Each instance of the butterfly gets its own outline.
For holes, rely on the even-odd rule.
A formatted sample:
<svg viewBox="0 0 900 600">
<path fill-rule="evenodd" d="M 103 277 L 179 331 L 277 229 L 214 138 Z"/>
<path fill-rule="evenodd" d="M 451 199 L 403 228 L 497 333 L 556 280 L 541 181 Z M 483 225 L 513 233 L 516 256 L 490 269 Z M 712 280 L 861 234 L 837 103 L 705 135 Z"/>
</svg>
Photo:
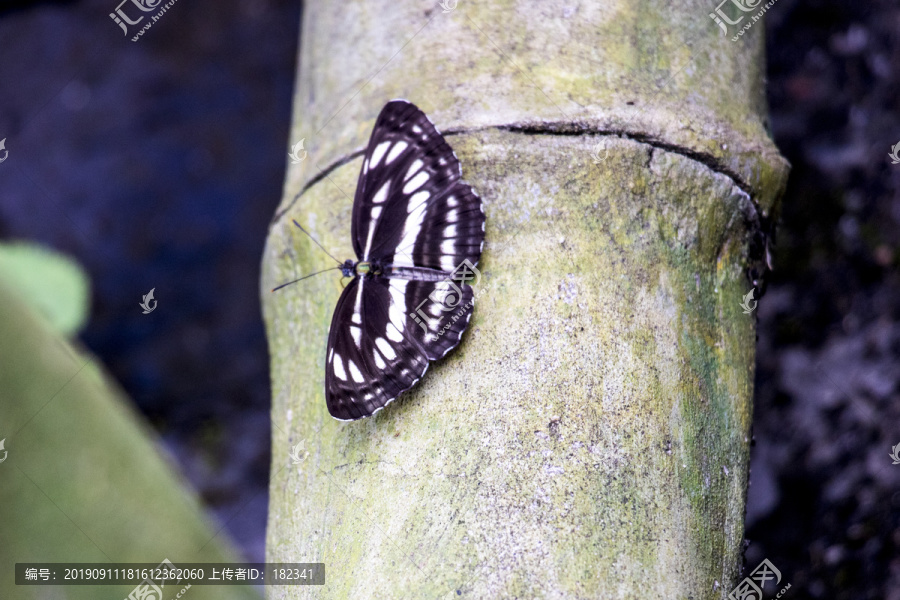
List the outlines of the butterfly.
<svg viewBox="0 0 900 600">
<path fill-rule="evenodd" d="M 386 103 L 377 119 L 367 147 L 357 185 L 352 212 L 351 237 L 357 260 L 346 260 L 340 267 L 345 277 L 353 277 L 340 296 L 333 315 L 326 351 L 325 397 L 328 410 L 335 419 L 348 421 L 371 416 L 418 382 L 431 364 L 457 346 L 470 320 L 474 304 L 473 284 L 481 277 L 476 267 L 484 247 L 485 215 L 480 197 L 461 178 L 461 164 L 447 142 L 419 107 L 402 99 Z"/>
</svg>

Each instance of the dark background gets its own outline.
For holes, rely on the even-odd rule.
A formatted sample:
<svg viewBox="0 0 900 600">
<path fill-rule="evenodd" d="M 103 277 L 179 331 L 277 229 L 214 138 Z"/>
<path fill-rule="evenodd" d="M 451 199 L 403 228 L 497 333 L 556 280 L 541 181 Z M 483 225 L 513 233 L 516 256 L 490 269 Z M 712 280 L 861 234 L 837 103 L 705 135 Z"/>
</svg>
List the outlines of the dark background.
<svg viewBox="0 0 900 600">
<path fill-rule="evenodd" d="M 108 17 L 119 0 L 0 3 L 0 135 L 11 155 L 0 167 L 0 239 L 33 239 L 75 256 L 89 271 L 93 287 L 92 317 L 80 339 L 102 360 L 151 421 L 217 520 L 224 523 L 250 559 L 263 560 L 269 460 L 269 390 L 266 347 L 259 306 L 258 274 L 266 228 L 280 196 L 286 162 L 300 2 L 288 0 L 180 0 L 135 44 Z M 892 466 L 889 452 L 900 440 L 900 279 L 896 270 L 900 245 L 900 168 L 886 156 L 900 139 L 900 5 L 889 1 L 781 0 L 766 14 L 769 92 L 773 138 L 793 166 L 781 216 L 767 293 L 760 303 L 753 461 L 747 515 L 747 568 L 768 557 L 791 586 L 787 598 L 900 599 L 900 465 Z M 153 287 L 159 305 L 145 316 L 136 304 Z"/>
</svg>

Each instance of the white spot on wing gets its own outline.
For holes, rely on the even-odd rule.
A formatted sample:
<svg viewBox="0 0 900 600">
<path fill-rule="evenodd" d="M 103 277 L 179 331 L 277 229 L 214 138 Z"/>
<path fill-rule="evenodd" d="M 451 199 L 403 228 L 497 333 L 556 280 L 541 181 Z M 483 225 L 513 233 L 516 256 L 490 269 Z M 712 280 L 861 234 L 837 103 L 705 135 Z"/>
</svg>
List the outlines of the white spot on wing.
<svg viewBox="0 0 900 600">
<path fill-rule="evenodd" d="M 404 193 L 409 194 L 418 189 L 428 181 L 429 177 L 428 173 L 424 171 L 421 171 L 417 174 L 404 185 L 403 190 Z"/>
<path fill-rule="evenodd" d="M 393 323 L 392 321 L 387 324 L 386 332 L 387 338 L 395 342 L 401 342 L 403 339 L 403 335 L 399 330 Z"/>
<path fill-rule="evenodd" d="M 361 327 L 350 326 L 350 332 L 358 348 L 361 348 Z"/>
<path fill-rule="evenodd" d="M 389 282 L 389 289 L 391 296 L 392 305 L 399 305 L 405 312 L 406 301 L 405 297 L 406 291 L 409 281 L 401 279 L 391 279 Z"/>
<path fill-rule="evenodd" d="M 360 278 L 356 297 L 354 302 L 353 313 L 351 319 L 352 323 L 361 324 L 361 306 L 362 290 L 364 283 L 364 279 Z M 359 342 L 356 343 L 359 345 Z"/>
<path fill-rule="evenodd" d="M 371 160 L 370 168 L 376 168 L 390 145 L 390 142 L 382 142 L 377 146 L 373 152 Z"/>
<path fill-rule="evenodd" d="M 454 263 L 454 257 L 451 255 L 445 255 L 441 257 L 440 263 L 442 270 L 447 271 L 453 271 L 456 266 Z M 443 246 L 446 242 L 442 243 L 442 252 L 443 250 Z"/>
<path fill-rule="evenodd" d="M 375 223 L 369 223 L 369 229 L 366 244 L 363 255 L 363 260 L 368 260 L 370 250 L 375 229 Z"/>
<path fill-rule="evenodd" d="M 377 347 L 385 357 L 389 360 L 394 360 L 397 356 L 392 346 L 383 338 L 379 337 L 380 338 L 376 338 L 375 343 Z"/>
<path fill-rule="evenodd" d="M 404 181 L 406 181 L 422 168 L 423 164 L 423 160 L 417 159 L 410 167 L 404 177 Z"/>
<path fill-rule="evenodd" d="M 351 376 L 354 381 L 358 383 L 363 383 L 364 379 L 359 369 L 356 365 L 352 360 L 348 360 L 348 367 L 350 371 Z"/>
<path fill-rule="evenodd" d="M 392 305 L 389 310 L 389 316 L 393 325 L 400 331 L 404 331 L 405 327 L 405 313 L 401 310 L 396 307 L 397 306 Z"/>
<path fill-rule="evenodd" d="M 424 190 L 414 194 L 410 199 L 408 207 L 408 212 L 412 212 L 427 201 L 430 197 L 430 191 Z"/>
<path fill-rule="evenodd" d="M 445 239 L 441 244 L 440 248 L 442 253 L 447 254 L 453 254 L 455 247 L 455 239 Z M 446 257 L 442 257 L 442 262 L 444 258 L 449 258 L 445 256 Z"/>
<path fill-rule="evenodd" d="M 376 220 L 381 214 L 382 207 L 373 207 L 371 214 L 371 218 L 368 227 L 367 238 L 363 258 L 368 259 L 369 254 L 376 225 Z M 373 203 L 379 204 L 384 202 L 386 200 L 390 187 L 390 181 L 387 181 L 373 197 Z"/>
<path fill-rule="evenodd" d="M 376 351 L 373 352 L 373 357 L 377 367 L 382 370 L 386 368 L 386 364 L 383 359 L 380 353 Z"/>
<path fill-rule="evenodd" d="M 335 376 L 344 381 L 348 380 L 343 366 L 343 362 L 340 355 L 335 355 L 333 363 L 333 369 Z"/>
<path fill-rule="evenodd" d="M 405 295 L 408 282 L 407 280 L 391 280 L 389 288 L 391 299 L 389 310 L 389 318 L 396 328 L 401 332 L 405 331 L 406 311 L 406 299 Z"/>
<path fill-rule="evenodd" d="M 401 240 L 397 247 L 399 249 L 408 249 L 413 247 L 418 236 L 422 228 L 426 213 L 425 206 L 423 205 L 409 214 L 405 220 L 403 232 Z"/>
<path fill-rule="evenodd" d="M 385 163 L 389 164 L 395 160 L 409 145 L 403 141 L 399 141 L 392 147 L 386 159 Z"/>
<path fill-rule="evenodd" d="M 386 181 L 385 183 L 372 198 L 372 202 L 376 204 L 383 203 L 387 198 L 390 186 L 390 181 Z"/>
</svg>

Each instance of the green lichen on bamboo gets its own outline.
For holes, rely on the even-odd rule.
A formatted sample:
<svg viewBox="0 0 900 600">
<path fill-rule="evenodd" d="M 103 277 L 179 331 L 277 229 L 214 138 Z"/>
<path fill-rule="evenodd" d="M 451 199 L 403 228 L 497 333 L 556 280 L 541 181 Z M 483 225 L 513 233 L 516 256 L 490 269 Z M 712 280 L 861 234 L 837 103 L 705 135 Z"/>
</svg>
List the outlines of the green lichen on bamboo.
<svg viewBox="0 0 900 600">
<path fill-rule="evenodd" d="M 651 591 L 688 596 L 736 574 L 742 530 L 743 497 L 734 493 L 746 479 L 746 440 L 749 410 L 750 370 L 721 359 L 716 345 L 753 345 L 753 321 L 745 318 L 726 341 L 718 320 L 743 294 L 742 253 L 727 256 L 727 274 L 716 272 L 717 254 L 726 247 L 743 247 L 746 231 L 741 221 L 730 218 L 745 198 L 732 181 L 687 158 L 626 140 L 613 141 L 607 163 L 595 166 L 590 159 L 593 138 L 537 136 L 498 131 L 454 138 L 454 145 L 484 201 L 489 220 L 475 315 L 461 347 L 430 370 L 421 385 L 372 419 L 345 425 L 329 420 L 322 397 L 323 343 L 340 286 L 326 280 L 266 300 L 266 321 L 272 337 L 276 468 L 288 445 L 307 438 L 317 450 L 306 465 L 279 470 L 283 484 L 274 486 L 270 534 L 270 560 L 313 554 L 337 573 L 367 573 L 364 578 L 338 578 L 330 597 L 351 597 L 375 588 L 408 597 L 465 588 L 474 595 L 528 595 L 551 589 L 544 597 L 591 596 L 627 585 L 634 597 Z M 296 259 L 309 242 L 291 233 L 289 217 L 310 222 L 330 250 L 347 244 L 347 227 L 331 227 L 350 213 L 351 201 L 338 190 L 360 168 L 357 160 L 334 172 L 335 185 L 312 188 L 291 214 L 275 224 L 267 251 L 265 286 L 314 268 L 318 252 Z M 546 163 L 567 176 L 559 181 L 540 178 Z M 378 548 L 364 545 L 371 536 L 385 539 Z"/>
</svg>

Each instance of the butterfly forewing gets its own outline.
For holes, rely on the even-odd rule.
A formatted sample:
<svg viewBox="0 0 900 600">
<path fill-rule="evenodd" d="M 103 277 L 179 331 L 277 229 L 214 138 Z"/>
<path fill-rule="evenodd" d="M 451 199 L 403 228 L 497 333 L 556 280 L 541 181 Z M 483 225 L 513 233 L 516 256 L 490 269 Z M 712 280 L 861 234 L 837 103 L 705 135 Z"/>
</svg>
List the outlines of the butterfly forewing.
<svg viewBox="0 0 900 600">
<path fill-rule="evenodd" d="M 384 267 L 382 272 L 356 276 L 341 295 L 332 320 L 326 359 L 326 402 L 333 417 L 347 421 L 371 415 L 421 379 L 430 361 L 440 358 L 457 345 L 469 321 L 473 305 L 473 290 L 463 281 L 452 281 L 453 273 L 462 262 L 474 267 L 482 252 L 485 218 L 480 199 L 461 178 L 460 164 L 453 151 L 422 111 L 406 101 L 396 100 L 386 104 L 377 120 L 365 154 L 354 202 L 352 221 L 352 242 L 358 259 Z"/>
<path fill-rule="evenodd" d="M 360 260 L 376 260 L 448 270 L 452 270 L 459 261 L 450 266 L 449 257 L 441 263 L 439 255 L 457 254 L 474 262 L 480 252 L 484 218 L 481 208 L 481 202 L 468 185 L 460 181 L 461 171 L 459 162 L 451 148 L 422 111 L 408 102 L 395 100 L 385 106 L 376 122 L 362 166 L 354 202 L 352 232 L 354 248 Z M 477 223 L 466 219 L 481 219 Z"/>
</svg>

